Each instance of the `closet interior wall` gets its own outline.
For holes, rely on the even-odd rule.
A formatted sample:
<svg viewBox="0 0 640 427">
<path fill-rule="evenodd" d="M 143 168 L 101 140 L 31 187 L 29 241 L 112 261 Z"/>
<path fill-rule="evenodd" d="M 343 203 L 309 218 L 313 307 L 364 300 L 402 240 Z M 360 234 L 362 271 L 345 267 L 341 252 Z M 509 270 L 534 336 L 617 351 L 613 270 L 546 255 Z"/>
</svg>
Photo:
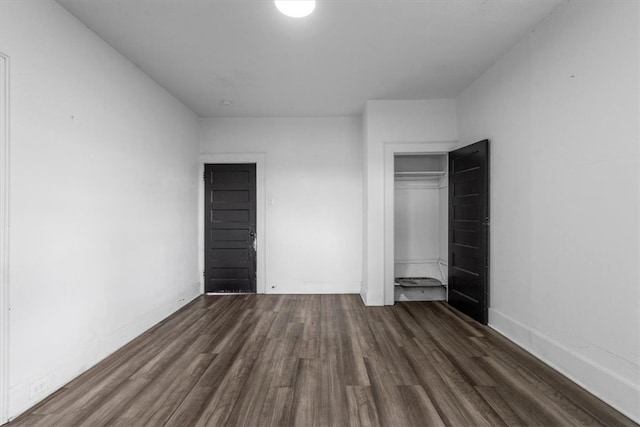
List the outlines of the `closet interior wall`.
<svg viewBox="0 0 640 427">
<path fill-rule="evenodd" d="M 394 274 L 396 278 L 435 278 L 447 286 L 448 218 L 447 155 L 396 155 L 394 163 L 395 170 L 394 201 L 394 241 L 395 247 Z M 396 300 L 446 300 L 446 289 L 442 287 L 435 289 L 408 288 L 396 286 Z"/>
</svg>

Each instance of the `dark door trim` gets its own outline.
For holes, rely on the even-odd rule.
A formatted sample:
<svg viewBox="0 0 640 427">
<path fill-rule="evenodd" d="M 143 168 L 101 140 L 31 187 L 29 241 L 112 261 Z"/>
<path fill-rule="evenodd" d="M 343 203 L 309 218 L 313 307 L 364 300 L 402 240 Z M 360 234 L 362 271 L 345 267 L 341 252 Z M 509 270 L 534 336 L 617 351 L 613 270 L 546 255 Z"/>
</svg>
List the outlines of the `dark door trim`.
<svg viewBox="0 0 640 427">
<path fill-rule="evenodd" d="M 200 154 L 198 164 L 198 199 L 199 203 L 198 210 L 198 274 L 200 286 L 200 292 L 204 294 L 204 285 L 203 274 L 205 266 L 204 259 L 204 187 L 203 176 L 205 164 L 256 163 L 256 229 L 257 237 L 256 244 L 257 248 L 256 271 L 256 294 L 266 293 L 267 288 L 266 283 L 266 192 L 265 178 L 266 158 L 265 153 L 225 153 L 223 154 Z"/>
</svg>

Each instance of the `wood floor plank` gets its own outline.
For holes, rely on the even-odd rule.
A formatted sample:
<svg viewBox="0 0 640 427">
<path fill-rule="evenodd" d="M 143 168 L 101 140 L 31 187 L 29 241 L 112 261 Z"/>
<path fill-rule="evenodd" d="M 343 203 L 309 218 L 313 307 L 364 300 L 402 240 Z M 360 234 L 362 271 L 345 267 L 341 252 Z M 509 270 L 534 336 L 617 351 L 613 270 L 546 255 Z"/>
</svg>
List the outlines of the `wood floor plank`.
<svg viewBox="0 0 640 427">
<path fill-rule="evenodd" d="M 370 326 L 376 338 L 380 354 L 386 361 L 386 369 L 390 371 L 390 375 L 395 385 L 418 385 L 419 381 L 409 363 L 401 350 L 401 345 L 391 335 L 390 328 L 387 328 L 385 322 L 373 322 Z"/>
<path fill-rule="evenodd" d="M 281 342 L 273 341 L 267 344 L 262 350 L 261 357 L 256 360 L 249 374 L 240 391 L 232 412 L 226 422 L 231 425 L 258 425 L 267 394 L 271 383 L 273 372 L 273 367 L 277 360 L 279 355 L 279 351 L 282 346 Z M 223 423 L 211 423 L 208 425 L 219 425 Z M 221 388 L 225 394 L 228 392 L 225 388 Z"/>
<path fill-rule="evenodd" d="M 176 426 L 187 425 L 194 425 L 198 420 L 211 399 L 215 392 L 228 374 L 236 360 L 240 358 L 236 348 L 224 353 L 217 354 L 198 381 L 166 423 L 166 425 Z"/>
<path fill-rule="evenodd" d="M 14 427 L 46 427 L 58 425 L 62 425 L 61 421 L 65 414 L 37 414 L 29 413 L 22 416 L 8 424 Z"/>
<path fill-rule="evenodd" d="M 267 336 L 268 339 L 273 339 L 280 338 L 284 337 L 286 330 L 290 317 L 290 313 L 285 311 L 274 311 L 275 317 Z"/>
<path fill-rule="evenodd" d="M 370 386 L 347 386 L 346 391 L 349 419 L 350 426 L 379 426 L 381 425 L 376 408 L 376 404 Z"/>
<path fill-rule="evenodd" d="M 379 350 L 373 332 L 369 326 L 371 319 L 366 315 L 369 314 L 369 310 L 364 310 L 361 306 L 347 312 L 346 327 L 348 331 L 348 335 L 354 340 L 357 340 L 357 345 L 353 346 L 359 350 L 359 357 L 366 357 L 375 355 Z"/>
<path fill-rule="evenodd" d="M 482 397 L 493 409 L 507 425 L 514 426 L 522 426 L 527 424 L 511 407 L 506 399 L 503 399 L 495 387 L 489 386 L 476 386 L 475 389 Z"/>
<path fill-rule="evenodd" d="M 403 348 L 404 352 L 418 376 L 423 387 L 436 408 L 441 417 L 447 425 L 454 426 L 463 426 L 486 425 L 486 421 L 480 417 L 475 411 L 469 411 L 463 402 L 457 395 L 455 389 L 450 386 L 442 377 L 439 369 L 432 364 L 432 359 L 425 354 L 424 348 L 420 348 L 417 338 L 414 343 L 409 342 Z"/>
<path fill-rule="evenodd" d="M 253 359 L 240 358 L 235 360 L 221 382 L 219 386 L 203 408 L 198 418 L 196 426 L 219 425 L 224 425 L 231 424 L 228 420 L 237 403 L 243 389 L 251 374 L 256 361 Z"/>
<path fill-rule="evenodd" d="M 514 395 L 520 396 L 520 399 L 525 400 L 531 405 L 536 405 L 538 413 L 545 414 L 549 417 L 553 424 L 562 425 L 578 425 L 582 424 L 560 408 L 557 403 L 548 397 L 540 393 L 534 393 L 524 378 L 520 376 L 521 371 L 515 374 L 491 356 L 483 359 L 486 363 L 486 369 L 491 372 L 496 377 L 501 378 Z"/>
<path fill-rule="evenodd" d="M 347 407 L 344 403 L 346 400 L 346 390 L 344 370 L 339 364 L 337 354 L 332 354 L 321 360 L 320 387 L 322 395 L 322 400 L 326 400 L 326 404 L 320 406 L 327 411 L 326 417 L 328 421 L 328 425 L 335 426 L 349 426 L 349 420 Z"/>
<path fill-rule="evenodd" d="M 294 387 L 279 387 L 269 389 L 260 419 L 259 426 L 286 426 L 293 425 L 292 409 L 294 392 Z"/>
<path fill-rule="evenodd" d="M 415 385 L 413 386 L 400 386 L 398 387 L 408 409 L 411 422 L 411 425 L 426 425 L 436 427 L 443 427 L 446 425 L 422 386 Z"/>
<path fill-rule="evenodd" d="M 619 412 L 611 409 L 607 404 L 593 395 L 585 392 L 581 387 L 543 363 L 532 355 L 522 350 L 513 343 L 493 330 L 488 329 L 484 339 L 472 339 L 474 345 L 483 347 L 504 365 L 509 366 L 514 370 L 523 369 L 538 376 L 549 385 L 560 392 L 564 399 L 571 401 L 575 406 L 580 408 L 597 420 L 600 425 L 609 426 L 622 426 L 629 425 L 629 419 Z"/>
<path fill-rule="evenodd" d="M 395 425 L 406 426 L 411 425 L 408 411 L 401 394 L 395 383 L 393 375 L 387 368 L 385 359 L 381 356 L 374 356 L 365 358 L 367 370 L 371 383 L 371 389 L 378 414 L 383 425 Z"/>
<path fill-rule="evenodd" d="M 299 359 L 296 374 L 296 381 L 294 389 L 293 414 L 293 420 L 295 425 L 306 426 L 313 426 L 316 418 L 319 416 L 320 409 L 318 405 L 319 398 L 317 385 L 320 373 L 320 365 L 316 359 Z"/>
<path fill-rule="evenodd" d="M 370 385 L 362 351 L 356 337 L 342 335 L 336 339 L 334 349 L 333 355 L 335 355 L 335 367 L 339 370 L 345 385 Z"/>
<path fill-rule="evenodd" d="M 433 365 L 438 367 L 438 371 L 444 382 L 452 389 L 462 405 L 465 408 L 471 413 L 475 413 L 476 417 L 475 425 L 500 426 L 505 426 L 504 422 L 499 416 L 481 397 L 467 378 L 449 359 L 443 352 L 436 350 L 430 354 L 433 360 Z"/>
<path fill-rule="evenodd" d="M 74 419 L 72 423 L 74 425 L 79 424 L 95 426 L 105 426 L 128 406 L 131 400 L 145 389 L 151 381 L 147 379 L 129 379 L 121 384 L 117 391 L 113 393 L 109 399 L 104 401 L 101 405 L 86 411 L 82 419 Z"/>
<path fill-rule="evenodd" d="M 298 319 L 302 320 L 302 324 L 304 325 L 301 339 L 297 343 L 296 353 L 299 358 L 318 358 L 320 349 L 320 323 L 321 311 L 314 308 L 303 312 L 299 315 Z"/>
<path fill-rule="evenodd" d="M 118 417 L 119 419 L 130 420 L 146 419 L 158 411 L 166 410 L 167 400 L 171 392 L 178 393 L 184 398 L 185 394 L 185 389 L 189 390 L 204 371 L 203 365 L 210 363 L 214 356 L 200 353 L 206 344 L 206 336 L 199 337 L 176 358 L 173 363 L 155 377 L 140 377 L 151 381 L 145 391 L 133 397 L 129 402 L 128 406 Z M 130 379 L 136 379 L 135 375 Z M 159 408 L 161 403 L 163 407 Z"/>
<path fill-rule="evenodd" d="M 173 383 L 168 385 L 161 394 L 148 396 L 150 399 L 154 399 L 154 403 L 143 408 L 137 417 L 147 426 L 152 426 L 165 425 L 168 420 L 185 399 L 209 365 L 216 356 L 208 354 L 198 354 L 187 368 L 180 378 Z"/>
<path fill-rule="evenodd" d="M 232 295 L 201 297 L 147 331 L 12 422 L 7 426 L 220 426 L 442 426 L 632 426 L 636 424 L 491 329 L 477 323 L 441 302 L 413 302 L 384 307 L 365 307 L 358 295 Z"/>
<path fill-rule="evenodd" d="M 274 363 L 272 367 L 272 375 L 270 387 L 273 388 L 293 388 L 295 384 L 297 366 L 298 362 L 298 358 L 290 356 L 287 356 L 281 351 L 280 357 Z M 283 341 L 279 346 L 282 349 L 285 345 Z"/>
</svg>

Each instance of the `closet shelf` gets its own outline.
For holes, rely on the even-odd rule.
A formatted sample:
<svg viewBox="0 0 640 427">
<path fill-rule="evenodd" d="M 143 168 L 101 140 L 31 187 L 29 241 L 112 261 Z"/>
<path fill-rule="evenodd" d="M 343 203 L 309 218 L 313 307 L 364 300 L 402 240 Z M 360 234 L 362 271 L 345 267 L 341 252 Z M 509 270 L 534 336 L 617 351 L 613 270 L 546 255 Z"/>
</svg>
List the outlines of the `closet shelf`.
<svg viewBox="0 0 640 427">
<path fill-rule="evenodd" d="M 418 171 L 416 172 L 395 172 L 394 176 L 396 180 L 429 180 L 438 179 L 446 175 L 446 171 Z"/>
</svg>

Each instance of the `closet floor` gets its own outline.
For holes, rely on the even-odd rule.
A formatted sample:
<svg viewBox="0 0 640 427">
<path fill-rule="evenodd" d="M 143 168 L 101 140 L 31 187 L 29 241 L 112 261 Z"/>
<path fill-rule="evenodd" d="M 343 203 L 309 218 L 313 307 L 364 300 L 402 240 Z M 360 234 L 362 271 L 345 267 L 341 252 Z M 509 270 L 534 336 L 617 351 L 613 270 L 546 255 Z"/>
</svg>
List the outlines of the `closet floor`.
<svg viewBox="0 0 640 427">
<path fill-rule="evenodd" d="M 286 425 L 497 426 L 636 425 L 628 419 L 490 329 L 452 310 L 445 302 L 422 302 L 400 303 L 384 307 L 364 307 L 359 295 L 233 295 L 225 296 L 203 296 L 149 330 L 8 425 L 13 426 L 139 426 L 243 425 L 247 426 Z"/>
</svg>

